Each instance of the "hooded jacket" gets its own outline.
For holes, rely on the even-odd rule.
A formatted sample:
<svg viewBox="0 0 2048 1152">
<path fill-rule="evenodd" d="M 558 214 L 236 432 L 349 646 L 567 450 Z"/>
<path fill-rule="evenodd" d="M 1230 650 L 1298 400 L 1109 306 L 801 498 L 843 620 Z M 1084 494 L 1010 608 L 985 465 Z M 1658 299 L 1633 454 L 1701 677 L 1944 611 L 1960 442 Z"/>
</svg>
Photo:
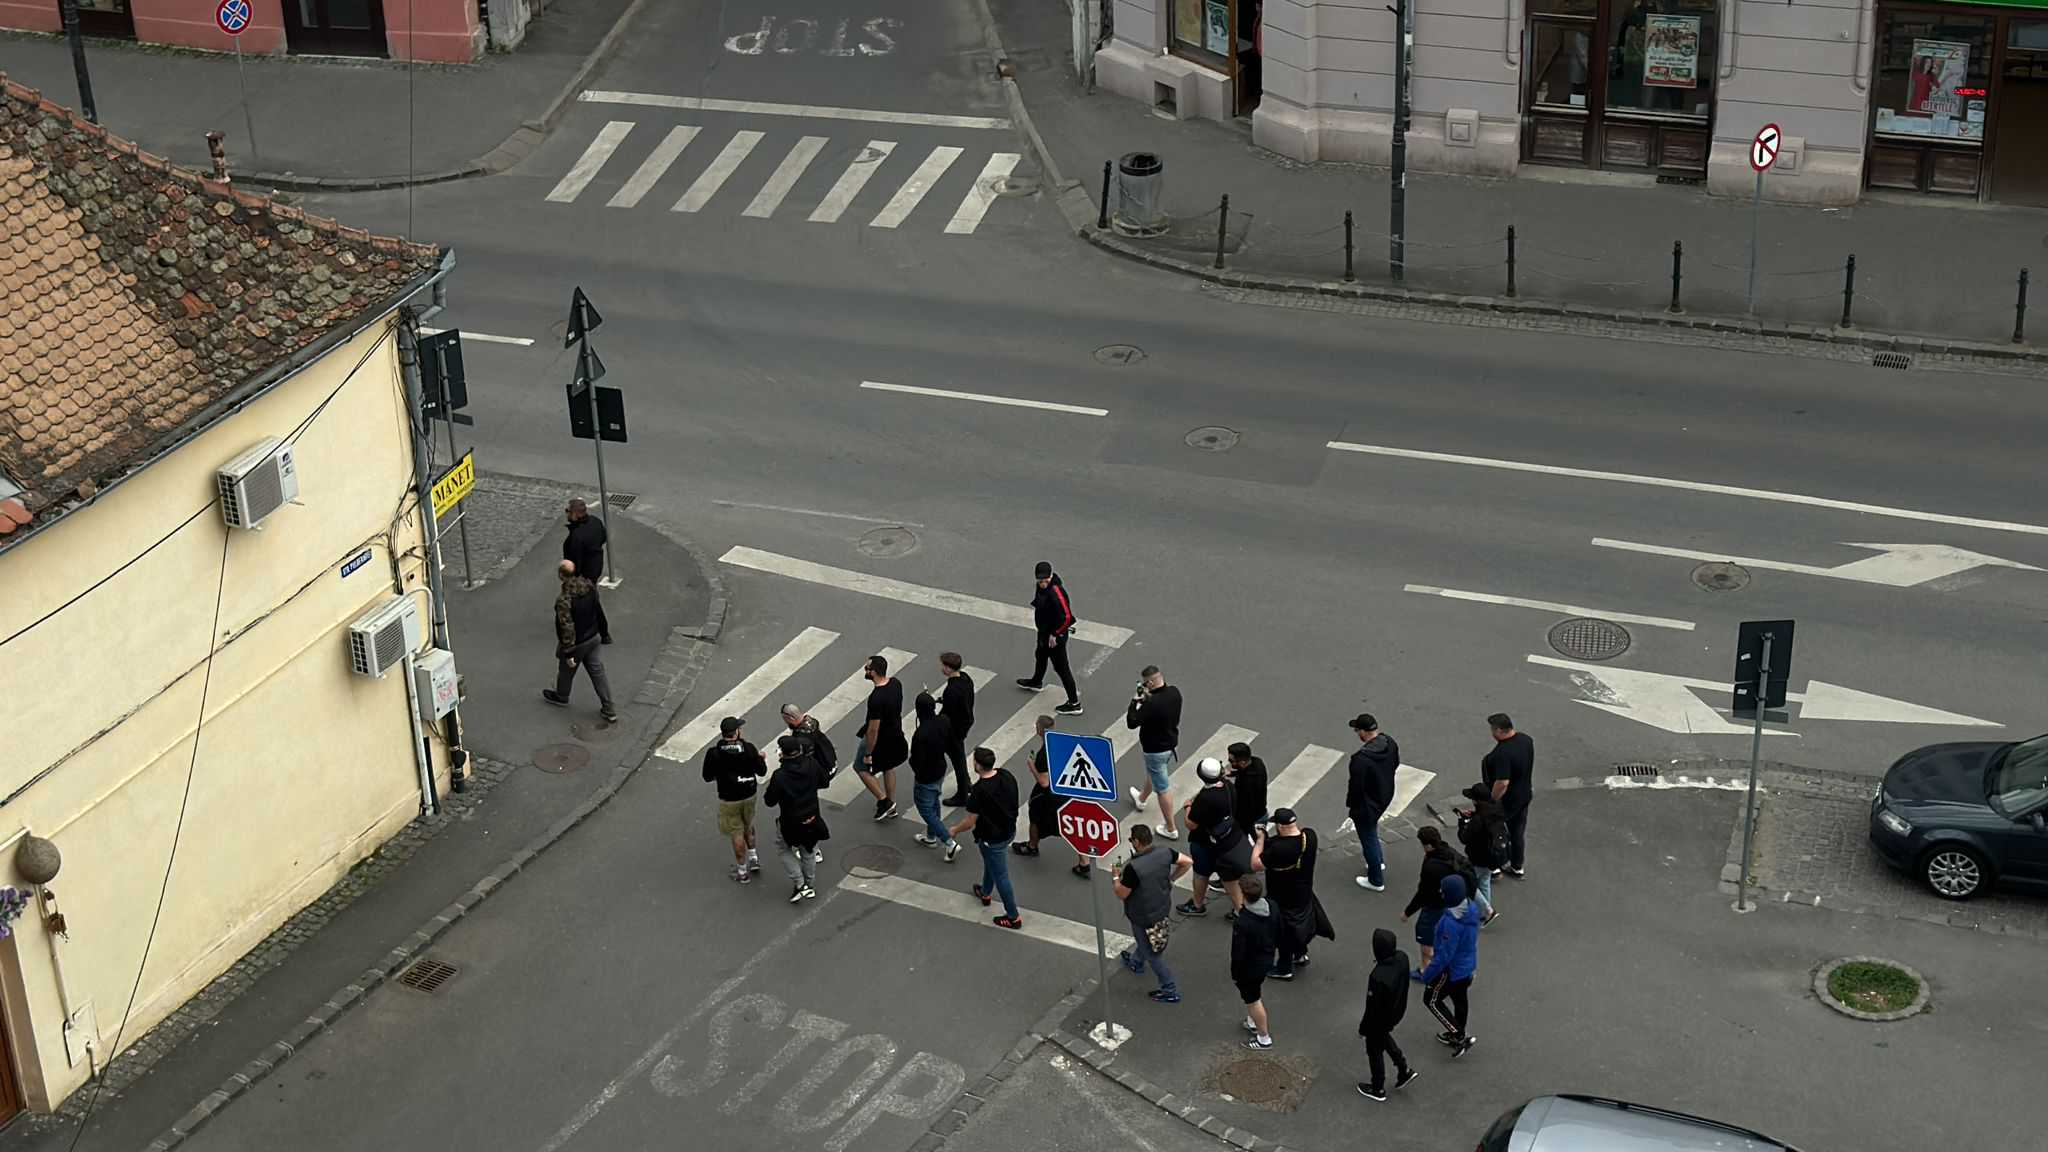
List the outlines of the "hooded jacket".
<svg viewBox="0 0 2048 1152">
<path fill-rule="evenodd" d="M 1067 592 L 1059 575 L 1055 573 L 1051 576 L 1047 586 L 1035 591 L 1032 603 L 1037 632 L 1042 641 L 1046 637 L 1066 634 L 1076 621 Z"/>
<path fill-rule="evenodd" d="M 910 741 L 908 756 L 916 784 L 933 785 L 942 782 L 949 772 L 947 749 L 951 741 L 951 726 L 946 718 L 938 714 L 936 703 L 928 692 L 919 692 L 914 704 L 918 725 Z"/>
<path fill-rule="evenodd" d="M 1469 860 L 1476 866 L 1490 869 L 1504 866 L 1511 862 L 1496 851 L 1496 846 L 1509 842 L 1504 810 L 1501 804 L 1493 799 L 1489 788 L 1484 783 L 1474 783 L 1462 794 L 1473 802 L 1473 815 L 1460 821 L 1458 834 Z"/>
<path fill-rule="evenodd" d="M 589 579 L 579 575 L 562 579 L 554 608 L 558 657 L 565 657 L 580 644 L 598 638 L 600 613 L 596 587 Z"/>
<path fill-rule="evenodd" d="M 809 847 L 829 837 L 820 810 L 817 794 L 825 781 L 825 771 L 811 755 L 799 755 L 783 759 L 771 777 L 763 795 L 764 804 L 778 809 L 777 824 L 783 840 L 793 847 Z"/>
<path fill-rule="evenodd" d="M 1233 981 L 1246 982 L 1261 980 L 1266 977 L 1275 960 L 1277 952 L 1275 920 L 1270 903 L 1262 897 L 1259 901 L 1249 902 L 1240 909 L 1233 925 L 1230 955 L 1230 971 Z"/>
<path fill-rule="evenodd" d="M 1447 906 L 1442 894 L 1442 886 L 1445 878 L 1455 878 L 1459 863 L 1457 853 L 1445 843 L 1427 851 L 1422 862 L 1417 890 L 1405 908 L 1405 914 L 1413 915 L 1426 909 L 1440 909 Z"/>
<path fill-rule="evenodd" d="M 801 725 L 787 729 L 789 733 L 796 736 L 805 743 L 805 754 L 814 758 L 828 782 L 837 769 L 836 749 L 813 717 L 806 716 Z"/>
<path fill-rule="evenodd" d="M 1442 882 L 1441 899 L 1449 910 L 1439 919 L 1435 935 L 1434 950 L 1430 963 L 1423 971 L 1423 981 L 1426 985 L 1445 973 L 1452 982 L 1469 979 L 1476 973 L 1480 918 L 1477 906 L 1466 898 L 1466 885 L 1461 877 L 1450 875 Z"/>
<path fill-rule="evenodd" d="M 570 523 L 563 542 L 562 557 L 575 563 L 578 575 L 593 581 L 598 580 L 603 574 L 604 547 L 607 540 L 607 530 L 603 520 L 587 515 L 581 520 Z"/>
<path fill-rule="evenodd" d="M 1374 931 L 1373 946 L 1376 963 L 1369 975 L 1366 1004 L 1358 1029 L 1360 1036 L 1388 1034 L 1404 1018 L 1411 979 L 1409 958 L 1397 946 L 1397 938 L 1391 930 L 1381 928 Z"/>
<path fill-rule="evenodd" d="M 1352 813 L 1364 812 L 1377 815 L 1385 812 L 1393 800 L 1395 785 L 1395 772 L 1400 762 L 1399 748 L 1393 738 L 1381 732 L 1370 741 L 1362 743 L 1349 759 L 1346 807 Z"/>
<path fill-rule="evenodd" d="M 703 779 L 707 782 L 716 782 L 718 798 L 724 803 L 749 799 L 755 796 L 761 779 L 767 772 L 765 760 L 758 748 L 748 741 L 741 739 L 730 740 L 722 739 L 706 750 L 702 764 Z"/>
</svg>

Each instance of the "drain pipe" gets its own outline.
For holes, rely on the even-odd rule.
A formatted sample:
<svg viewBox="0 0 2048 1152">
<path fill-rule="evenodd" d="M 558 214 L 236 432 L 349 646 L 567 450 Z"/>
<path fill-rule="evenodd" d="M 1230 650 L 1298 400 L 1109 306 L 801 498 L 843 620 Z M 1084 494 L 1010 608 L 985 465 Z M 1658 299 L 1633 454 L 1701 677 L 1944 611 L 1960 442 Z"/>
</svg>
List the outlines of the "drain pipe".
<svg viewBox="0 0 2048 1152">
<path fill-rule="evenodd" d="M 1870 65 L 1866 58 L 1869 48 L 1874 20 L 1874 0 L 1861 0 L 1859 8 L 1857 38 L 1850 79 L 1853 90 L 1860 93 L 1868 93 Z"/>
<path fill-rule="evenodd" d="M 1736 43 L 1739 38 L 1741 0 L 1722 0 L 1721 57 L 1718 76 L 1724 80 L 1732 78 L 1736 66 Z"/>
</svg>

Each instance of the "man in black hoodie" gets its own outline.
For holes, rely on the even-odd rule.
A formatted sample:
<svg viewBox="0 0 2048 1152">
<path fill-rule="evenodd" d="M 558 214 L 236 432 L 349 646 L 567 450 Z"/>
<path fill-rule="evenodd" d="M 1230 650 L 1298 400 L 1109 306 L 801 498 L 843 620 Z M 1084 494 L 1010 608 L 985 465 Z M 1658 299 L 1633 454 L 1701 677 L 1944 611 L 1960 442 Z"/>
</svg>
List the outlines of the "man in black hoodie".
<svg viewBox="0 0 2048 1152">
<path fill-rule="evenodd" d="M 1417 888 L 1400 917 L 1404 924 L 1412 917 L 1417 918 L 1416 939 L 1419 946 L 1422 967 L 1427 967 L 1433 956 L 1437 924 L 1446 910 L 1442 895 L 1442 882 L 1445 877 L 1460 873 L 1466 863 L 1454 849 L 1444 842 L 1440 831 L 1435 825 L 1425 825 L 1417 831 L 1417 840 L 1426 851 L 1421 863 Z"/>
<path fill-rule="evenodd" d="M 1036 590 L 1032 601 L 1037 637 L 1033 675 L 1016 680 L 1019 686 L 1033 692 L 1042 691 L 1049 662 L 1059 677 L 1068 699 L 1054 709 L 1059 715 L 1081 715 L 1083 710 L 1071 670 L 1067 648 L 1076 619 L 1062 581 L 1049 562 L 1039 561 L 1035 567 Z"/>
<path fill-rule="evenodd" d="M 915 835 L 916 842 L 927 848 L 943 847 L 946 862 L 952 863 L 960 847 L 950 834 L 940 815 L 940 794 L 947 772 L 946 750 L 952 739 L 949 721 L 939 713 L 933 697 L 927 692 L 920 692 L 914 703 L 918 723 L 909 745 L 908 761 L 913 773 L 913 797 L 916 810 L 924 822 L 925 830 Z"/>
<path fill-rule="evenodd" d="M 581 499 L 572 499 L 566 507 L 567 530 L 563 544 L 563 558 L 574 563 L 579 575 L 595 584 L 602 579 L 608 531 L 603 521 L 589 516 L 586 502 Z M 609 625 L 600 602 L 597 609 L 601 643 L 612 644 Z"/>
<path fill-rule="evenodd" d="M 818 791 L 824 786 L 826 774 L 810 744 L 797 734 L 784 734 L 778 741 L 780 762 L 763 793 L 763 803 L 778 810 L 777 825 L 779 856 L 792 883 L 791 904 L 816 896 L 815 883 L 817 861 L 822 857 L 816 846 L 830 836 L 818 802 Z"/>
<path fill-rule="evenodd" d="M 960 653 L 948 651 L 939 656 L 944 683 L 938 702 L 940 713 L 948 723 L 951 738 L 944 752 L 951 765 L 955 788 L 953 794 L 944 800 L 945 807 L 963 806 L 970 786 L 967 769 L 966 739 L 975 722 L 974 707 L 976 684 L 964 670 L 964 662 Z"/>
<path fill-rule="evenodd" d="M 1360 713 L 1350 724 L 1361 745 L 1349 760 L 1346 806 L 1358 835 L 1367 865 L 1367 873 L 1356 878 L 1356 884 L 1374 893 L 1385 890 L 1385 860 L 1378 824 L 1392 802 L 1395 786 L 1395 773 L 1400 761 L 1399 747 L 1392 738 L 1379 731 L 1376 718 L 1368 713 Z"/>
<path fill-rule="evenodd" d="M 735 859 L 734 879 L 743 885 L 761 870 L 756 849 L 754 821 L 756 795 L 760 779 L 768 773 L 765 760 L 758 748 L 744 738 L 744 719 L 737 717 L 726 717 L 720 721 L 720 738 L 705 752 L 702 764 L 703 780 L 716 783 L 718 799 L 717 824 L 719 832 L 730 839 Z"/>
<path fill-rule="evenodd" d="M 1373 946 L 1376 963 L 1369 976 L 1365 1009 L 1357 1030 L 1366 1042 L 1372 1081 L 1357 1083 L 1357 1092 L 1369 1099 L 1383 1102 L 1386 1098 L 1384 1057 L 1392 1056 L 1397 1073 L 1393 1088 L 1403 1088 L 1419 1075 L 1410 1066 L 1391 1033 L 1405 1015 L 1410 977 L 1409 958 L 1398 949 L 1395 933 L 1383 928 L 1374 930 Z"/>
</svg>

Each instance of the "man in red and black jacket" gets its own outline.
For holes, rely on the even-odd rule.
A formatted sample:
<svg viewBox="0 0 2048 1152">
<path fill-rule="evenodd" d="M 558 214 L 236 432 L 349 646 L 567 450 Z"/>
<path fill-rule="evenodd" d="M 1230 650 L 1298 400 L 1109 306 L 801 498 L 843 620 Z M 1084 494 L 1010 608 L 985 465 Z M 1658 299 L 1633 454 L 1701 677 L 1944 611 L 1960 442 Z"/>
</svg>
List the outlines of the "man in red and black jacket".
<svg viewBox="0 0 2048 1152">
<path fill-rule="evenodd" d="M 1016 680 L 1019 686 L 1031 691 L 1043 691 L 1048 661 L 1057 673 L 1067 696 L 1066 701 L 1054 709 L 1061 715 L 1080 715 L 1083 711 L 1070 667 L 1067 647 L 1076 619 L 1063 583 L 1048 561 L 1039 561 L 1035 567 L 1036 592 L 1032 601 L 1037 637 L 1033 675 Z"/>
</svg>

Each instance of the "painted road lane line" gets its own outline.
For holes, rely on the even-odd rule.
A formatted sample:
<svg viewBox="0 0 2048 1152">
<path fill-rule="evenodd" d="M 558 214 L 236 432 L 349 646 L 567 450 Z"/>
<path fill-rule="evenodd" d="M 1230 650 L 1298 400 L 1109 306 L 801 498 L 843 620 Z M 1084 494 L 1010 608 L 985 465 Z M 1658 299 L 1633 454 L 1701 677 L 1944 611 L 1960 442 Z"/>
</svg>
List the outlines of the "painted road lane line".
<svg viewBox="0 0 2048 1152">
<path fill-rule="evenodd" d="M 1394 797 L 1387 810 L 1380 817 L 1380 823 L 1399 817 L 1423 792 L 1436 776 L 1434 772 L 1401 763 L 1396 769 Z M 1356 831 L 1355 821 L 1347 815 L 1339 824 L 1333 834 L 1339 836 Z"/>
<path fill-rule="evenodd" d="M 841 889 L 988 928 L 996 911 L 982 906 L 966 889 L 941 888 L 896 876 L 866 877 L 847 875 L 836 886 Z M 1014 934 L 1092 955 L 1095 949 L 1095 928 L 1087 924 L 1019 907 L 1024 926 Z M 1105 931 L 1105 958 L 1114 959 L 1134 943 L 1129 936 Z"/>
<path fill-rule="evenodd" d="M 838 639 L 838 633 L 808 626 L 805 630 L 662 744 L 656 753 L 658 757 L 673 762 L 685 762 L 701 751 L 718 735 L 718 721 L 726 715 L 745 715 L 748 710 L 757 706 L 783 682 Z"/>
<path fill-rule="evenodd" d="M 991 156 L 944 230 L 946 234 L 965 235 L 974 232 L 997 197 L 999 187 L 1015 168 L 1020 158 L 1019 154 L 998 152 Z"/>
<path fill-rule="evenodd" d="M 1829 567 L 1756 558 L 1738 557 L 1700 551 L 1599 538 L 1593 538 L 1592 546 L 1688 560 L 1727 562 L 1760 569 L 1849 580 L 1892 587 L 1910 587 L 1986 566 L 2041 572 L 2041 568 L 1947 545 L 1844 543 L 1846 547 L 1874 550 L 1880 554 Z"/>
<path fill-rule="evenodd" d="M 883 208 L 870 222 L 870 226 L 893 229 L 899 226 L 918 205 L 936 182 L 941 178 L 965 149 L 953 146 L 938 146 L 933 148 Z"/>
<path fill-rule="evenodd" d="M 719 559 L 726 564 L 872 596 L 1031 630 L 1037 629 L 1033 613 L 1027 605 L 1002 603 L 974 595 L 932 588 L 798 559 L 744 546 L 734 546 Z M 1071 631 L 1076 640 L 1118 649 L 1134 636 L 1131 630 L 1083 619 Z"/>
<path fill-rule="evenodd" d="M 1751 722 L 1731 723 L 1692 694 L 1693 689 L 1724 693 L 1732 691 L 1728 681 L 1594 665 L 1531 654 L 1526 657 L 1528 663 L 1568 670 L 1598 682 L 1600 688 L 1587 691 L 1598 698 L 1579 701 L 1598 709 L 1672 731 L 1699 734 L 1750 734 Z M 1974 727 L 2004 727 L 1999 723 L 1811 679 L 1804 692 L 1786 692 L 1787 702 L 1800 704 L 1800 719 L 1834 720 Z M 1766 734 L 1799 735 L 1767 729 Z"/>
<path fill-rule="evenodd" d="M 928 397 L 971 401 L 998 405 L 1028 408 L 1072 414 L 1105 417 L 1110 413 L 1105 409 L 1011 397 L 868 381 L 863 381 L 860 386 L 864 389 L 893 392 Z"/>
<path fill-rule="evenodd" d="M 462 339 L 465 343 L 472 341 L 488 343 L 494 343 L 525 347 L 533 345 L 536 341 L 530 338 L 504 336 L 478 332 L 464 329 L 460 330 Z M 422 335 L 438 335 L 448 330 L 422 326 L 419 330 Z"/>
<path fill-rule="evenodd" d="M 1134 748 L 1138 745 L 1140 734 L 1138 730 L 1130 727 L 1127 722 L 1128 706 L 1117 716 L 1101 734 L 1105 738 L 1110 739 L 1112 746 L 1112 763 L 1118 762 Z"/>
<path fill-rule="evenodd" d="M 841 107 L 690 97 L 602 90 L 586 90 L 577 95 L 581 102 L 665 108 L 692 111 L 728 112 L 803 118 L 901 124 L 918 126 L 1000 130 L 1008 130 L 1013 126 L 1008 118 L 901 112 Z"/>
<path fill-rule="evenodd" d="M 1483 457 L 1330 440 L 1325 447 L 1333 450 L 1408 459 L 1683 490 L 1877 515 L 1901 519 L 2035 535 L 2048 535 L 2048 525 L 1986 519 L 1705 482 L 1505 460 Z"/>
<path fill-rule="evenodd" d="M 1268 783 L 1268 812 L 1285 807 L 1298 807 L 1310 789 L 1318 783 L 1339 763 L 1345 759 L 1342 752 L 1310 743 Z"/>
<path fill-rule="evenodd" d="M 674 126 L 628 180 L 607 202 L 607 206 L 629 208 L 637 205 L 641 200 L 665 174 L 684 149 L 700 133 L 700 128 L 693 126 Z"/>
<path fill-rule="evenodd" d="M 713 161 L 699 176 L 673 206 L 672 211 L 690 213 L 700 211 L 720 189 L 763 137 L 761 132 L 743 130 L 735 133 Z"/>
<path fill-rule="evenodd" d="M 546 197 L 548 202 L 567 203 L 573 202 L 596 176 L 633 127 L 633 121 L 609 121 L 575 163 Z"/>
<path fill-rule="evenodd" d="M 808 217 L 809 222 L 834 223 L 839 219 L 886 159 L 892 154 L 896 142 L 884 140 L 870 140 L 848 165 L 824 198 Z"/>
<path fill-rule="evenodd" d="M 741 215 L 753 218 L 770 218 L 829 139 L 825 136 L 803 136 L 789 151 L 768 180 Z"/>
<path fill-rule="evenodd" d="M 1452 599 L 1504 606 L 1524 607 L 1568 616 L 1597 618 L 1616 622 L 1689 631 L 1696 627 L 1693 622 L 1668 618 L 1610 611 L 1561 603 L 1450 589 L 1418 584 L 1406 584 L 1403 591 Z"/>
<path fill-rule="evenodd" d="M 829 737 L 831 730 L 865 704 L 873 688 L 864 671 L 858 668 L 807 713 Z M 832 781 L 822 794 L 823 798 L 844 807 L 865 792 L 865 787 L 853 766 L 858 756 L 858 741 L 851 736 L 845 736 L 834 745 L 838 760 Z M 886 646 L 877 653 L 887 659 L 891 669 L 899 669 L 915 660 L 916 654 Z"/>
</svg>

